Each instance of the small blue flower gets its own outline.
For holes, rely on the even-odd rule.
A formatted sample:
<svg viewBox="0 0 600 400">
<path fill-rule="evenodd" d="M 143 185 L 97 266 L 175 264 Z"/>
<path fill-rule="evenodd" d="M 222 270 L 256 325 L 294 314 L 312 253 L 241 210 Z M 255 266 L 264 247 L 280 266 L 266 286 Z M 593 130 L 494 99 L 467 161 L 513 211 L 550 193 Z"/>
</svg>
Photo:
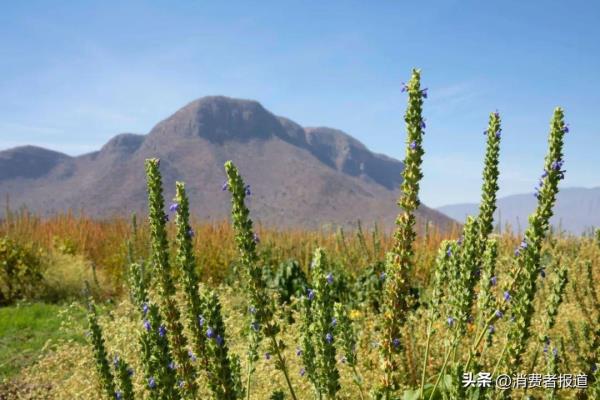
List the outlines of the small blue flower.
<svg viewBox="0 0 600 400">
<path fill-rule="evenodd" d="M 496 137 L 499 138 L 501 137 L 501 130 L 498 130 L 496 133 Z"/>
<path fill-rule="evenodd" d="M 425 119 L 422 119 L 420 123 L 420 125 L 421 129 L 425 129 L 426 127 Z"/>
<path fill-rule="evenodd" d="M 457 245 L 460 246 L 464 243 L 463 242 L 464 239 L 462 235 L 457 241 Z"/>
<path fill-rule="evenodd" d="M 331 273 L 329 273 L 326 277 L 327 283 L 329 284 L 333 284 L 334 280 L 333 274 Z"/>
<path fill-rule="evenodd" d="M 521 251 L 520 253 L 520 248 L 516 248 L 514 252 L 514 255 L 518 257 L 519 255 L 520 257 Z"/>
<path fill-rule="evenodd" d="M 115 367 L 116 368 L 118 367 L 120 360 L 118 355 L 115 355 L 113 359 L 113 364 Z"/>
<path fill-rule="evenodd" d="M 302 377 L 304 376 L 306 372 L 305 368 L 301 368 L 299 373 L 301 377 L 302 375 Z"/>
<path fill-rule="evenodd" d="M 251 315 L 252 314 L 256 314 L 256 308 L 254 306 L 250 306 L 248 309 Z"/>
<path fill-rule="evenodd" d="M 195 362 L 197 358 L 196 357 L 194 353 L 190 350 L 188 351 L 188 355 L 191 361 L 194 362 Z"/>
<path fill-rule="evenodd" d="M 490 282 L 492 286 L 496 286 L 497 284 L 497 278 L 496 276 L 492 276 L 490 279 Z"/>
<path fill-rule="evenodd" d="M 400 345 L 400 339 L 398 338 L 394 338 L 392 342 L 392 345 L 395 347 L 393 348 L 398 348 Z"/>
<path fill-rule="evenodd" d="M 127 370 L 127 372 L 129 376 L 133 376 L 134 375 L 134 371 L 133 368 L 129 367 Z"/>
<path fill-rule="evenodd" d="M 269 352 L 266 352 L 265 355 L 264 354 L 266 360 L 270 360 L 271 356 Z"/>
<path fill-rule="evenodd" d="M 505 291 L 503 295 L 504 300 L 506 301 L 510 301 L 511 297 L 510 293 L 507 291 Z"/>
<path fill-rule="evenodd" d="M 215 335 L 214 330 L 210 327 L 208 327 L 206 333 L 206 335 L 207 337 L 212 339 Z"/>
<path fill-rule="evenodd" d="M 189 228 L 187 232 L 188 236 L 190 237 L 194 237 L 195 235 L 195 233 L 193 229 L 191 228 Z"/>
<path fill-rule="evenodd" d="M 250 185 L 249 184 L 244 187 L 244 191 L 246 196 L 250 196 L 252 193 L 250 187 Z"/>
<path fill-rule="evenodd" d="M 563 128 L 563 132 L 565 133 L 569 133 L 569 124 L 565 124 Z"/>
<path fill-rule="evenodd" d="M 309 300 L 313 300 L 315 296 L 315 294 L 314 290 L 310 289 L 308 289 L 308 298 Z"/>
<path fill-rule="evenodd" d="M 540 274 L 542 278 L 545 278 L 546 277 L 546 273 L 544 268 L 543 267 L 540 271 Z"/>
<path fill-rule="evenodd" d="M 164 222 L 168 222 L 169 220 L 169 216 L 168 214 L 164 214 L 163 216 Z"/>
<path fill-rule="evenodd" d="M 169 210 L 171 212 L 176 212 L 178 210 L 179 206 L 179 204 L 178 203 L 174 203 L 170 205 Z"/>
<path fill-rule="evenodd" d="M 146 331 L 150 331 L 151 329 L 151 324 L 148 320 L 144 320 L 143 323 L 143 325 L 146 330 Z"/>
<path fill-rule="evenodd" d="M 256 332 L 258 332 L 260 327 L 259 323 L 256 321 L 255 321 L 251 323 L 251 328 Z"/>
<path fill-rule="evenodd" d="M 544 170 L 541 176 L 541 178 L 544 178 L 548 176 L 548 172 L 545 170 Z"/>
<path fill-rule="evenodd" d="M 260 243 L 260 237 L 257 235 L 259 234 L 253 233 L 253 240 L 256 244 Z"/>
<path fill-rule="evenodd" d="M 143 303 L 142 308 L 142 310 L 145 317 L 148 312 L 149 310 L 149 307 L 147 303 Z"/>
<path fill-rule="evenodd" d="M 487 135 L 488 134 L 488 130 L 484 130 L 483 133 L 483 135 Z"/>
<path fill-rule="evenodd" d="M 229 189 L 229 184 L 227 180 L 226 179 L 222 185 L 222 191 L 225 191 Z"/>
<path fill-rule="evenodd" d="M 180 387 L 178 388 L 183 388 L 185 384 L 183 380 L 179 380 L 178 386 Z"/>
<path fill-rule="evenodd" d="M 448 317 L 447 319 L 447 323 L 451 328 L 454 325 L 455 321 L 456 320 L 452 317 Z"/>
<path fill-rule="evenodd" d="M 224 342 L 224 340 L 221 335 L 217 335 L 216 339 L 215 340 L 218 346 L 222 346 Z"/>
<path fill-rule="evenodd" d="M 563 161 L 559 159 L 560 160 L 553 161 L 551 165 L 551 168 L 555 171 L 560 171 L 561 167 L 562 169 Z"/>
<path fill-rule="evenodd" d="M 495 316 L 498 318 L 502 318 L 504 314 L 503 314 L 501 310 L 496 310 L 495 312 Z"/>
<path fill-rule="evenodd" d="M 451 257 L 452 255 L 452 250 L 449 246 L 446 252 L 446 256 L 448 257 Z"/>
<path fill-rule="evenodd" d="M 154 378 L 155 377 L 150 377 L 148 380 L 148 385 L 150 389 L 154 389 L 156 386 L 156 382 Z"/>
<path fill-rule="evenodd" d="M 552 351 L 553 353 L 553 355 L 555 358 L 558 357 L 558 350 L 555 346 Z"/>
<path fill-rule="evenodd" d="M 337 324 L 337 319 L 334 317 L 333 317 L 331 322 L 331 326 L 335 328 Z"/>
<path fill-rule="evenodd" d="M 301 356 L 303 353 L 302 349 L 298 348 L 296 350 L 296 354 L 297 356 Z"/>
<path fill-rule="evenodd" d="M 199 327 L 203 327 L 205 323 L 205 320 L 203 316 L 199 316 L 198 319 L 198 321 Z"/>
<path fill-rule="evenodd" d="M 426 89 L 421 90 L 421 95 L 422 93 L 423 98 L 427 98 L 428 94 L 427 95 L 428 88 L 424 88 Z"/>
<path fill-rule="evenodd" d="M 331 344 L 333 341 L 333 335 L 331 333 L 327 333 L 325 337 L 325 339 L 327 342 L 327 343 Z"/>
<path fill-rule="evenodd" d="M 176 369 L 176 366 L 174 362 L 172 361 L 171 361 L 168 366 L 169 369 L 174 370 Z"/>
<path fill-rule="evenodd" d="M 523 240 L 520 245 L 521 248 L 524 249 L 528 248 L 528 245 L 526 241 L 524 240 Z"/>
<path fill-rule="evenodd" d="M 411 150 L 415 150 L 417 148 L 417 144 L 416 141 L 412 141 L 409 146 Z"/>
<path fill-rule="evenodd" d="M 489 325 L 489 333 L 492 334 L 495 332 L 495 328 L 494 325 Z"/>
<path fill-rule="evenodd" d="M 408 89 L 408 85 L 403 82 L 402 83 L 402 87 L 401 92 L 407 92 L 409 88 Z"/>
<path fill-rule="evenodd" d="M 163 325 L 162 324 L 159 328 L 158 332 L 160 337 L 164 337 L 166 334 L 166 327 Z"/>
<path fill-rule="evenodd" d="M 122 393 L 120 391 L 116 391 L 115 394 L 115 399 L 118 400 L 122 400 Z"/>
<path fill-rule="evenodd" d="M 380 280 L 384 281 L 386 277 L 386 273 L 385 272 L 381 272 L 380 277 L 379 275 Z"/>
</svg>

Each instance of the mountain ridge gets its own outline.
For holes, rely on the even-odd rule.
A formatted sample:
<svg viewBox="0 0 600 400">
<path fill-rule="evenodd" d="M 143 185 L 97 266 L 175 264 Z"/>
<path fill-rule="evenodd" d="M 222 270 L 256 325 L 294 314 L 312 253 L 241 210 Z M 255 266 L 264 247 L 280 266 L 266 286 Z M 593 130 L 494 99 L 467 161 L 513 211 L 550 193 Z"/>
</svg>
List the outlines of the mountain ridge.
<svg viewBox="0 0 600 400">
<path fill-rule="evenodd" d="M 593 227 L 600 228 L 600 187 L 587 188 L 583 187 L 569 187 L 560 189 L 554 209 L 554 215 L 551 220 L 551 224 L 555 227 L 577 235 L 584 233 Z M 514 231 L 525 232 L 529 215 L 534 211 L 537 201 L 533 193 L 525 193 L 505 196 L 498 199 L 498 210 L 494 215 L 496 224 L 501 216 L 503 226 L 508 223 Z M 437 210 L 459 221 L 464 221 L 466 215 L 474 215 L 479 205 L 475 203 L 460 203 L 436 207 Z"/>
<path fill-rule="evenodd" d="M 324 224 L 349 225 L 358 219 L 392 225 L 397 211 L 396 204 L 403 166 L 400 161 L 369 151 L 364 144 L 342 131 L 325 127 L 305 128 L 290 119 L 273 114 L 256 101 L 217 96 L 207 96 L 189 103 L 155 125 L 148 134 L 121 133 L 108 140 L 99 150 L 77 156 L 71 156 L 45 149 L 14 148 L 0 152 L 0 171 L 4 164 L 16 163 L 26 171 L 29 165 L 38 165 L 32 173 L 3 172 L 0 176 L 0 196 L 10 195 L 12 206 L 25 205 L 34 212 L 49 214 L 69 209 L 84 210 L 93 216 L 103 217 L 130 211 L 143 212 L 146 206 L 144 158 L 160 157 L 167 199 L 172 197 L 175 179 L 187 182 L 194 214 L 203 219 L 222 219 L 229 215 L 229 198 L 219 190 L 224 176 L 223 163 L 231 158 L 254 189 L 249 203 L 255 218 L 267 225 L 317 227 Z M 421 220 L 429 220 L 444 228 L 454 222 L 438 212 L 423 206 L 418 213 Z"/>
</svg>

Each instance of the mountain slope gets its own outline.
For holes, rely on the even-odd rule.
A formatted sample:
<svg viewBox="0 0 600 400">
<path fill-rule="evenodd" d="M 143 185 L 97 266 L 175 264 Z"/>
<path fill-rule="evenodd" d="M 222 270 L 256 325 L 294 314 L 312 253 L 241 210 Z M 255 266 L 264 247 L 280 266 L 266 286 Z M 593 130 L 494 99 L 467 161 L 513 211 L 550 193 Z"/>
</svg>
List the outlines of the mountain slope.
<svg viewBox="0 0 600 400">
<path fill-rule="evenodd" d="M 325 224 L 348 225 L 360 219 L 368 223 L 377 222 L 391 226 L 397 213 L 396 203 L 403 165 L 397 160 L 371 152 L 361 143 L 343 132 L 328 128 L 304 128 L 290 120 L 273 115 L 257 102 L 217 96 L 201 98 L 187 105 L 156 125 L 147 135 L 123 134 L 117 135 L 96 152 L 74 157 L 41 149 L 17 148 L 0 152 L 0 166 L 18 163 L 19 169 L 0 169 L 0 196 L 10 195 L 12 207 L 24 204 L 33 211 L 45 214 L 72 209 L 99 217 L 145 211 L 146 205 L 144 159 L 152 157 L 160 157 L 167 199 L 173 198 L 175 180 L 185 181 L 191 198 L 192 212 L 201 219 L 217 220 L 227 217 L 230 209 L 229 195 L 220 190 L 225 177 L 223 163 L 232 159 L 254 191 L 249 201 L 253 217 L 265 224 L 282 227 L 297 226 L 314 228 Z M 436 211 L 422 207 L 418 212 L 422 220 L 429 220 L 444 228 L 453 221 Z"/>
<path fill-rule="evenodd" d="M 595 188 L 571 188 L 561 189 L 557 197 L 554 216 L 551 220 L 552 225 L 575 234 L 580 234 L 592 227 L 600 227 L 600 187 Z M 529 214 L 535 210 L 537 199 L 531 194 L 519 194 L 498 199 L 498 210 L 495 215 L 496 223 L 501 216 L 503 227 L 507 222 L 511 225 L 513 230 L 523 232 L 526 228 Z M 441 206 L 437 210 L 459 221 L 464 221 L 466 215 L 473 215 L 477 213 L 478 204 L 471 203 Z"/>
</svg>

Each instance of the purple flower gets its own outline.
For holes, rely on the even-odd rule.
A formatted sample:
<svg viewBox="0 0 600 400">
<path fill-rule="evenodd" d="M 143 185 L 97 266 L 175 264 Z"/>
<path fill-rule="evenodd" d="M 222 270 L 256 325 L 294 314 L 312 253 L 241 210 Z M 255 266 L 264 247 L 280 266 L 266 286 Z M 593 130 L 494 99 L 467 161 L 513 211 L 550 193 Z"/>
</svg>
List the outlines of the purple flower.
<svg viewBox="0 0 600 400">
<path fill-rule="evenodd" d="M 595 373 L 597 369 L 597 365 L 598 364 L 594 363 L 591 368 L 591 372 L 594 373 Z"/>
<path fill-rule="evenodd" d="M 205 322 L 205 320 L 203 316 L 199 316 L 198 319 L 198 323 L 199 327 L 203 327 Z"/>
<path fill-rule="evenodd" d="M 565 133 L 569 133 L 569 124 L 565 124 L 563 127 L 563 132 Z"/>
<path fill-rule="evenodd" d="M 333 284 L 334 280 L 334 278 L 332 274 L 333 273 L 329 273 L 326 277 L 327 283 L 329 284 Z"/>
<path fill-rule="evenodd" d="M 499 138 L 501 137 L 501 130 L 498 130 L 496 133 L 496 137 Z"/>
<path fill-rule="evenodd" d="M 253 321 L 255 322 L 252 322 L 250 326 L 253 331 L 258 332 L 260 327 L 260 325 L 257 321 Z"/>
<path fill-rule="evenodd" d="M 115 367 L 116 368 L 118 367 L 119 363 L 120 360 L 118 355 L 115 355 L 113 359 L 113 364 Z"/>
<path fill-rule="evenodd" d="M 488 134 L 488 130 L 484 130 L 483 133 L 483 135 L 487 135 Z"/>
<path fill-rule="evenodd" d="M 520 245 L 521 248 L 524 249 L 528 248 L 528 245 L 526 241 L 524 240 L 523 240 Z"/>
<path fill-rule="evenodd" d="M 250 185 L 249 184 L 244 187 L 244 191 L 246 196 L 250 196 L 252 193 L 250 187 Z"/>
<path fill-rule="evenodd" d="M 178 386 L 180 387 L 178 388 L 183 388 L 185 384 L 183 380 L 179 380 Z"/>
<path fill-rule="evenodd" d="M 510 293 L 507 291 L 505 291 L 503 295 L 504 300 L 506 301 L 510 301 L 511 297 Z"/>
<path fill-rule="evenodd" d="M 190 237 L 194 237 L 195 235 L 195 233 L 193 229 L 191 228 L 189 228 L 187 232 L 188 236 Z"/>
<path fill-rule="evenodd" d="M 544 345 L 543 352 L 546 353 L 548 352 L 549 346 L 549 339 Z"/>
<path fill-rule="evenodd" d="M 546 277 L 546 273 L 544 268 L 543 267 L 540 271 L 540 274 L 542 278 L 545 278 Z"/>
<path fill-rule="evenodd" d="M 497 109 L 494 113 L 494 116 L 497 118 L 499 118 L 499 112 Z"/>
<path fill-rule="evenodd" d="M 408 89 L 408 85 L 406 85 L 403 81 L 402 83 L 402 87 L 401 92 L 407 92 L 409 88 Z"/>
<path fill-rule="evenodd" d="M 448 248 L 446 252 L 447 257 L 451 257 L 452 253 L 452 251 L 451 247 L 448 247 Z"/>
<path fill-rule="evenodd" d="M 416 141 L 412 141 L 414 142 L 411 142 L 409 146 L 411 150 L 415 150 L 417 148 L 417 144 Z"/>
<path fill-rule="evenodd" d="M 393 347 L 397 349 L 400 345 L 400 339 L 398 338 L 394 338 L 392 341 L 392 343 Z"/>
<path fill-rule="evenodd" d="M 497 282 L 497 278 L 496 276 L 492 276 L 490 279 L 490 282 L 492 286 L 496 286 Z"/>
<path fill-rule="evenodd" d="M 219 346 L 223 345 L 224 341 L 224 340 L 221 335 L 217 335 L 216 339 L 215 340 L 218 346 Z"/>
<path fill-rule="evenodd" d="M 555 358 L 558 357 L 558 350 L 555 346 L 552 351 L 553 353 L 553 355 Z"/>
<path fill-rule="evenodd" d="M 424 98 L 427 98 L 427 94 L 428 88 L 424 88 L 426 89 L 421 90 L 421 93 Z"/>
<path fill-rule="evenodd" d="M 425 119 L 421 119 L 423 120 L 420 123 L 420 125 L 421 129 L 425 129 L 426 127 Z"/>
<path fill-rule="evenodd" d="M 206 333 L 206 335 L 207 337 L 212 339 L 215 335 L 214 330 L 210 327 L 208 327 Z"/>
<path fill-rule="evenodd" d="M 149 305 L 148 307 L 147 303 L 143 303 L 142 308 L 142 309 L 144 316 L 146 315 L 149 310 Z"/>
<path fill-rule="evenodd" d="M 129 376 L 133 376 L 134 372 L 134 371 L 130 366 L 127 370 L 127 372 Z"/>
<path fill-rule="evenodd" d="M 156 382 L 154 378 L 152 377 L 151 376 L 148 380 L 148 385 L 150 389 L 154 389 L 156 386 Z"/>
<path fill-rule="evenodd" d="M 163 325 L 162 324 L 159 328 L 158 332 L 160 337 L 164 337 L 166 334 L 166 327 Z"/>
<path fill-rule="evenodd" d="M 252 315 L 256 314 L 256 308 L 253 306 L 249 306 L 248 310 L 250 314 L 254 314 Z"/>
<path fill-rule="evenodd" d="M 460 246 L 463 244 L 463 236 L 461 236 L 457 241 L 457 245 Z"/>
<path fill-rule="evenodd" d="M 306 372 L 305 368 L 301 368 L 299 373 L 301 377 L 302 375 L 302 377 L 304 376 Z"/>
<path fill-rule="evenodd" d="M 168 214 L 164 214 L 163 216 L 164 222 L 168 222 L 169 220 L 169 216 Z"/>
<path fill-rule="evenodd" d="M 554 171 L 560 171 L 561 168 L 563 164 L 563 161 L 559 159 L 552 162 L 551 167 Z"/>
<path fill-rule="evenodd" d="M 195 362 L 197 358 L 196 357 L 194 353 L 190 350 L 188 351 L 188 355 L 191 361 L 194 362 Z"/>
<path fill-rule="evenodd" d="M 385 280 L 386 276 L 386 273 L 385 272 L 381 272 L 380 277 L 379 275 L 380 280 L 383 280 L 381 281 Z"/>
<path fill-rule="evenodd" d="M 309 300 L 313 300 L 314 298 L 315 294 L 314 290 L 310 289 L 308 289 L 308 298 Z"/>
<path fill-rule="evenodd" d="M 270 360 L 271 356 L 269 352 L 266 352 L 265 355 L 264 354 L 266 360 Z"/>
<path fill-rule="evenodd" d="M 229 184 L 227 180 L 226 179 L 222 185 L 222 191 L 225 191 L 229 189 Z"/>
<path fill-rule="evenodd" d="M 333 335 L 331 333 L 327 333 L 325 337 L 325 339 L 327 342 L 327 343 L 331 344 L 333 341 Z"/>
<path fill-rule="evenodd" d="M 545 170 L 544 170 L 541 176 L 541 178 L 544 178 L 548 176 L 548 172 Z"/>
<path fill-rule="evenodd" d="M 151 329 L 151 324 L 148 320 L 144 320 L 143 323 L 143 325 L 146 330 L 146 331 L 150 331 Z"/>
<path fill-rule="evenodd" d="M 256 244 L 260 243 L 260 239 L 258 235 L 255 233 L 253 233 L 253 240 Z"/>
<path fill-rule="evenodd" d="M 495 316 L 498 318 L 502 318 L 504 314 L 503 314 L 501 310 L 496 310 L 495 312 Z"/>
<path fill-rule="evenodd" d="M 520 248 L 516 248 L 514 252 L 515 256 L 518 256 L 516 257 L 520 256 Z"/>
<path fill-rule="evenodd" d="M 174 203 L 170 205 L 169 210 L 171 212 L 176 212 L 178 210 L 179 206 L 179 204 L 178 203 Z"/>
<path fill-rule="evenodd" d="M 174 362 L 172 361 L 171 361 L 168 366 L 169 369 L 174 370 L 176 369 L 176 366 Z"/>
<path fill-rule="evenodd" d="M 122 400 L 122 393 L 120 391 L 116 391 L 115 394 L 115 399 L 118 400 Z"/>
<path fill-rule="evenodd" d="M 299 348 L 296 349 L 296 354 L 297 356 L 301 356 L 303 353 L 303 351 Z"/>
<path fill-rule="evenodd" d="M 452 317 L 448 317 L 447 319 L 447 323 L 450 327 L 454 325 L 455 319 Z"/>
<path fill-rule="evenodd" d="M 489 333 L 492 334 L 495 332 L 495 328 L 494 325 L 489 325 Z"/>
<path fill-rule="evenodd" d="M 337 324 L 337 319 L 334 317 L 333 317 L 331 322 L 331 326 L 335 328 Z"/>
</svg>

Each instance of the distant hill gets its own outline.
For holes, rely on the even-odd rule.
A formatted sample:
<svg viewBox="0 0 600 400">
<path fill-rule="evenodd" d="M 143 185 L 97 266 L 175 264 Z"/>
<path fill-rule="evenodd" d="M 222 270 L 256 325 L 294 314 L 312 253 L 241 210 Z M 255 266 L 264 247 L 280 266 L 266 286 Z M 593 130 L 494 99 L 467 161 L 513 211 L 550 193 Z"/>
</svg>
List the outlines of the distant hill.
<svg viewBox="0 0 600 400">
<path fill-rule="evenodd" d="M 592 227 L 600 228 L 600 187 L 594 188 L 569 188 L 561 189 L 558 195 L 554 215 L 551 222 L 554 227 L 562 229 L 574 234 L 581 234 Z M 528 217 L 535 209 L 537 201 L 533 194 L 519 194 L 498 199 L 498 210 L 495 215 L 496 224 L 501 216 L 503 226 L 508 222 L 512 227 L 513 231 L 519 231 L 524 232 L 527 226 Z M 437 210 L 459 221 L 464 221 L 466 216 L 477 214 L 478 204 L 472 203 L 460 204 L 448 205 L 437 208 Z"/>
<path fill-rule="evenodd" d="M 231 158 L 253 189 L 250 204 L 253 217 L 265 224 L 280 227 L 319 227 L 326 224 L 349 225 L 360 219 L 366 223 L 378 222 L 391 227 L 398 211 L 396 205 L 403 166 L 400 161 L 370 151 L 360 142 L 341 131 L 329 128 L 305 128 L 288 119 L 276 116 L 265 109 L 258 102 L 217 96 L 193 101 L 158 124 L 146 135 L 126 133 L 115 136 L 98 151 L 75 157 L 31 146 L 20 147 L 0 152 L 0 197 L 9 195 L 12 208 L 24 205 L 36 213 L 48 214 L 69 209 L 82 210 L 89 215 L 100 217 L 128 214 L 133 211 L 144 212 L 146 208 L 146 191 L 144 171 L 144 159 L 159 156 L 166 190 L 166 200 L 173 197 L 175 180 L 186 181 L 194 215 L 205 220 L 217 220 L 228 217 L 231 197 L 220 189 L 225 176 L 223 163 Z M 419 218 L 446 227 L 453 222 L 441 213 L 423 206 L 419 211 Z M 398 145 L 402 146 L 404 137 L 398 133 Z"/>
</svg>

